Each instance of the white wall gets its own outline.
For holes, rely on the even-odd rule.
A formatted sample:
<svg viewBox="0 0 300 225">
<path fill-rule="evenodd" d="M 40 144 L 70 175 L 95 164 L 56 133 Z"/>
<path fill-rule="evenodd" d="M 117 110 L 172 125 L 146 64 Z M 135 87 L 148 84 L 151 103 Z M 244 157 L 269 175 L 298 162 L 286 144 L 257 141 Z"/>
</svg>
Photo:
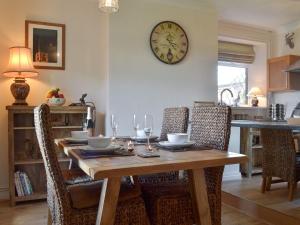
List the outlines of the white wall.
<svg viewBox="0 0 300 225">
<path fill-rule="evenodd" d="M 208 5 L 202 5 L 200 1 L 192 1 L 196 4 L 189 8 L 186 4 L 170 4 L 171 1 L 127 0 L 125 1 L 120 1 L 120 12 L 110 18 L 109 27 L 110 31 L 109 56 L 109 100 L 108 115 L 112 113 L 118 115 L 120 122 L 119 134 L 124 135 L 128 135 L 132 130 L 132 114 L 137 113 L 141 118 L 146 112 L 152 114 L 155 119 L 155 133 L 158 134 L 160 130 L 163 109 L 166 107 L 183 105 L 184 106 L 191 106 L 194 100 L 216 100 L 217 86 L 217 77 L 216 73 L 217 57 L 217 18 L 215 10 Z M 190 46 L 189 51 L 185 59 L 177 65 L 167 65 L 157 60 L 151 51 L 149 40 L 151 31 L 156 24 L 165 20 L 171 20 L 180 24 L 186 32 L 189 39 Z M 108 124 L 108 133 L 112 132 Z"/>
<path fill-rule="evenodd" d="M 108 18 L 99 12 L 96 1 L 88 0 L 25 0 L 0 0 L 1 9 L 0 18 L 0 72 L 4 71 L 7 65 L 9 53 L 8 48 L 12 46 L 24 45 L 25 35 L 25 19 L 66 24 L 66 71 L 40 70 L 40 76 L 35 79 L 27 79 L 32 89 L 27 101 L 31 105 L 36 105 L 44 102 L 47 90 L 52 87 L 60 87 L 65 94 L 68 103 L 79 99 L 80 95 L 85 92 L 89 94 L 89 100 L 95 101 L 98 112 L 105 113 L 107 96 L 107 85 L 108 23 Z M 0 198 L 7 198 L 8 178 L 8 165 L 7 161 L 8 157 L 7 128 L 7 113 L 4 106 L 12 104 L 13 98 L 9 89 L 12 79 L 0 78 L 0 85 L 1 94 L 0 101 L 0 129 L 1 133 L 0 140 Z M 103 126 L 98 125 L 98 130 L 103 130 Z"/>
<path fill-rule="evenodd" d="M 287 25 L 286 27 L 281 28 L 276 35 L 276 37 L 274 34 L 274 56 L 281 56 L 290 54 L 299 55 L 300 55 L 300 26 L 295 26 L 297 27 Z M 274 93 L 273 96 L 273 101 L 274 103 L 278 103 L 285 104 L 286 108 L 287 108 L 286 117 L 290 117 L 291 114 L 296 104 L 300 102 L 300 91 L 293 91 L 289 92 L 284 92 Z M 284 40 L 285 34 L 288 32 L 295 32 L 295 47 L 294 49 L 290 49 L 285 43 L 285 38 Z M 300 25 L 300 20 L 299 23 Z"/>
</svg>

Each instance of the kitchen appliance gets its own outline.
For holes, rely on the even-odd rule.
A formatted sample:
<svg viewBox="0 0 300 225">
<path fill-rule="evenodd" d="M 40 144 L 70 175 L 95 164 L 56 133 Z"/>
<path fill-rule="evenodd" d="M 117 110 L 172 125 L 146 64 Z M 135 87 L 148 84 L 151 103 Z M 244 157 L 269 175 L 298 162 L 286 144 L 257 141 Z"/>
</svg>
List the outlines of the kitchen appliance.
<svg viewBox="0 0 300 225">
<path fill-rule="evenodd" d="M 269 118 L 273 121 L 284 121 L 285 119 L 285 106 L 282 104 L 271 104 L 269 107 Z"/>
<path fill-rule="evenodd" d="M 294 109 L 291 116 L 293 118 L 300 118 L 300 103 L 298 103 Z"/>
</svg>

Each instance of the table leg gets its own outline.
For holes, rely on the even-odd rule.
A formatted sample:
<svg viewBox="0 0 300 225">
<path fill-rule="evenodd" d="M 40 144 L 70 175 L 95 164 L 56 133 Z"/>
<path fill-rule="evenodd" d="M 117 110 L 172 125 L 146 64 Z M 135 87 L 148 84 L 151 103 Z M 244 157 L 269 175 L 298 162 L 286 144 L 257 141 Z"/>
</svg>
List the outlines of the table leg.
<svg viewBox="0 0 300 225">
<path fill-rule="evenodd" d="M 196 220 L 196 224 L 199 225 L 201 221 L 201 225 L 211 225 L 211 219 L 209 203 L 208 201 L 207 188 L 205 176 L 204 169 L 195 169 L 193 170 L 188 170 L 189 181 L 191 193 L 193 201 L 193 205 L 194 213 Z"/>
<path fill-rule="evenodd" d="M 247 148 L 248 162 L 248 169 L 247 174 L 248 178 L 252 178 L 253 164 L 253 152 L 252 148 L 253 134 L 253 129 L 251 128 L 250 127 L 249 132 L 247 144 Z"/>
<path fill-rule="evenodd" d="M 252 128 L 240 128 L 240 153 L 242 154 L 246 154 L 248 157 L 248 162 L 240 166 L 240 170 L 242 173 L 246 173 L 248 178 L 251 178 L 252 176 L 253 167 L 252 164 L 252 141 L 253 137 Z"/>
<path fill-rule="evenodd" d="M 117 206 L 120 189 L 121 181 L 121 177 L 115 177 L 113 178 L 108 178 L 104 179 L 104 180 L 101 193 L 99 205 L 97 218 L 96 225 L 113 225 Z"/>
</svg>

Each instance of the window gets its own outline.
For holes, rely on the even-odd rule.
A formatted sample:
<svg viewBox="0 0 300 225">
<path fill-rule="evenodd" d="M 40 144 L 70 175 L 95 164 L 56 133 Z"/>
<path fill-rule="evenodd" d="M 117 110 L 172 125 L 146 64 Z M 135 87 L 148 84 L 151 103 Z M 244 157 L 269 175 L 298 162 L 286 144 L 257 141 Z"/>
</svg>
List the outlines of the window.
<svg viewBox="0 0 300 225">
<path fill-rule="evenodd" d="M 230 63 L 226 64 L 222 64 L 220 63 L 218 67 L 218 97 L 219 103 L 221 100 L 221 94 L 222 90 L 227 89 L 231 90 L 233 94 L 233 99 L 229 91 L 225 91 L 223 95 L 223 102 L 227 104 L 227 105 L 231 105 L 235 103 L 234 100 L 239 98 L 239 99 L 238 103 L 243 104 L 247 104 L 248 81 L 247 74 L 247 68 L 242 66 L 237 66 L 236 64 Z"/>
</svg>

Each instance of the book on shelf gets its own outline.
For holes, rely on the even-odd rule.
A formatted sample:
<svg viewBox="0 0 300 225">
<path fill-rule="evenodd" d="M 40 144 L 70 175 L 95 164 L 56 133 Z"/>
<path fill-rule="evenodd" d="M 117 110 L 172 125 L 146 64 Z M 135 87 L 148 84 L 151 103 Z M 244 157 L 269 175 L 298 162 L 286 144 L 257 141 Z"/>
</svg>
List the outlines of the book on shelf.
<svg viewBox="0 0 300 225">
<path fill-rule="evenodd" d="M 17 171 L 15 173 L 15 183 L 16 191 L 18 196 L 25 196 L 33 194 L 33 191 L 31 183 L 27 174 L 23 172 Z"/>
</svg>

